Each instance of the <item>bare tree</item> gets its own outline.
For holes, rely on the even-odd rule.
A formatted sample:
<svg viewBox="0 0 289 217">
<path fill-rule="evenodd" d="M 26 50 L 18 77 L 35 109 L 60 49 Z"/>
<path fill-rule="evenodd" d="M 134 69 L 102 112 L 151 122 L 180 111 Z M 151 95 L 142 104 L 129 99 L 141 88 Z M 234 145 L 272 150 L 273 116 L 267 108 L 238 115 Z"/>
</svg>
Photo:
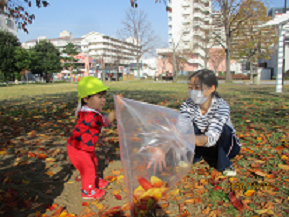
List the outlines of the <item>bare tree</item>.
<svg viewBox="0 0 289 217">
<path fill-rule="evenodd" d="M 226 55 L 226 82 L 230 82 L 232 79 L 230 69 L 230 63 L 232 52 L 232 42 L 234 37 L 234 33 L 243 25 L 245 21 L 253 17 L 257 16 L 257 13 L 254 11 L 261 6 L 262 2 L 255 0 L 213 0 L 213 8 L 217 10 L 220 9 L 222 18 L 220 25 L 224 27 L 225 31 L 225 43 L 222 39 L 218 34 L 215 34 L 216 38 L 218 42 L 222 47 L 225 51 Z M 245 13 L 240 13 L 240 7 L 241 5 L 246 8 L 251 8 Z"/>
<path fill-rule="evenodd" d="M 204 52 L 203 51 L 204 68 L 207 68 L 209 57 L 209 52 L 212 47 L 216 45 L 216 38 L 214 32 L 215 27 L 214 25 L 206 22 L 202 28 L 198 27 L 196 27 L 193 35 L 192 38 L 190 46 L 190 53 L 193 54 L 197 54 L 199 53 L 199 49 L 203 50 Z"/>
<path fill-rule="evenodd" d="M 218 69 L 220 64 L 224 61 L 225 57 L 225 53 L 224 49 L 220 48 L 222 49 L 214 49 L 210 50 L 209 55 L 209 60 L 212 64 L 215 72 L 216 73 Z"/>
<path fill-rule="evenodd" d="M 190 58 L 191 58 L 192 54 L 190 50 L 180 49 L 175 52 L 175 63 L 176 71 L 179 72 L 183 72 L 183 70 L 186 64 Z M 169 63 L 173 65 L 173 55 L 174 54 L 170 53 L 167 55 L 168 61 Z"/>
<path fill-rule="evenodd" d="M 130 8 L 130 9 L 126 11 L 126 15 L 124 21 L 123 19 L 122 24 L 123 28 L 118 31 L 119 38 L 126 39 L 131 38 L 135 44 L 133 54 L 137 62 L 138 80 L 140 79 L 139 59 L 145 54 L 153 54 L 159 42 L 159 37 L 155 33 L 148 19 L 148 15 L 143 11 L 139 9 L 134 8 Z"/>
</svg>

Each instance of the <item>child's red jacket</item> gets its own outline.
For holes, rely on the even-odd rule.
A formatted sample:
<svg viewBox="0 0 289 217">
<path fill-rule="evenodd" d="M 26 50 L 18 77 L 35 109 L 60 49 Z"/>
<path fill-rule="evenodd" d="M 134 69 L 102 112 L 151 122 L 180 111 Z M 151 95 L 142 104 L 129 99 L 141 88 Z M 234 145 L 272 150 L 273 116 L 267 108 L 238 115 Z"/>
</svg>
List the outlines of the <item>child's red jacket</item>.
<svg viewBox="0 0 289 217">
<path fill-rule="evenodd" d="M 97 144 L 99 137 L 100 132 L 101 134 L 102 127 L 106 127 L 111 125 L 110 124 L 106 114 L 104 117 L 98 112 L 97 111 L 86 106 L 83 106 L 78 114 L 78 119 L 71 136 L 70 137 L 67 142 L 67 144 L 72 146 L 80 150 L 91 152 L 95 151 L 95 145 Z"/>
</svg>

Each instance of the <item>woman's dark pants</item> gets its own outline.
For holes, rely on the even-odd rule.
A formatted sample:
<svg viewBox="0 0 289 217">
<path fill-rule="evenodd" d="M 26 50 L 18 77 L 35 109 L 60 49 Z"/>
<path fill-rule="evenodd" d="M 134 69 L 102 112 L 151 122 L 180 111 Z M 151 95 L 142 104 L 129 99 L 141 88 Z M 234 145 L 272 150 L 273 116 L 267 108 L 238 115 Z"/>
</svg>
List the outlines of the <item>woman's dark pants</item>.
<svg viewBox="0 0 289 217">
<path fill-rule="evenodd" d="M 194 162 L 202 157 L 212 159 L 216 164 L 216 169 L 221 172 L 232 165 L 232 162 L 228 159 L 231 159 L 238 155 L 240 151 L 240 147 L 236 142 L 235 138 L 233 136 L 231 128 L 226 125 L 224 125 L 221 135 L 218 141 L 215 146 L 209 147 L 201 147 L 197 146 L 195 150 Z M 200 135 L 202 134 L 195 124 L 194 125 L 195 135 Z M 232 136 L 233 138 L 233 148 L 232 145 Z"/>
</svg>

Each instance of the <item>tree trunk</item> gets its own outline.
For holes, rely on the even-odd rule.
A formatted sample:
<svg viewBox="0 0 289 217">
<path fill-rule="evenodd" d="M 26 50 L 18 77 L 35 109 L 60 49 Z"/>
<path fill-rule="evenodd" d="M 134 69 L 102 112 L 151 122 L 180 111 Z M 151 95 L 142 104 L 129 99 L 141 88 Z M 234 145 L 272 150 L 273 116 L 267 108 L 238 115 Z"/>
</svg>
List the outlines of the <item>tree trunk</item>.
<svg viewBox="0 0 289 217">
<path fill-rule="evenodd" d="M 8 86 L 8 78 L 7 73 L 4 73 L 5 83 L 6 81 L 6 86 Z"/>
<path fill-rule="evenodd" d="M 204 60 L 204 68 L 207 69 L 208 57 L 206 56 Z M 207 50 L 207 52 L 208 52 L 208 51 Z M 207 55 L 207 54 L 206 53 L 206 55 Z"/>
<path fill-rule="evenodd" d="M 27 70 L 25 73 L 26 74 L 27 86 L 29 82 L 28 74 Z"/>
<path fill-rule="evenodd" d="M 140 80 L 140 71 L 139 62 L 139 58 L 137 58 L 137 80 Z"/>
<path fill-rule="evenodd" d="M 250 80 L 253 81 L 253 75 L 254 73 L 253 68 L 253 64 L 251 60 L 250 61 Z"/>
<path fill-rule="evenodd" d="M 71 80 L 71 84 L 73 84 L 73 82 L 72 71 L 70 71 Z"/>
<path fill-rule="evenodd" d="M 45 75 L 46 75 L 46 83 L 49 83 L 49 77 L 47 71 Z"/>
<path fill-rule="evenodd" d="M 225 82 L 228 83 L 232 81 L 232 78 L 230 69 L 230 65 L 231 45 L 232 36 L 230 35 L 231 36 L 227 36 L 226 43 L 227 48 L 225 49 L 226 55 L 226 78 Z"/>
</svg>

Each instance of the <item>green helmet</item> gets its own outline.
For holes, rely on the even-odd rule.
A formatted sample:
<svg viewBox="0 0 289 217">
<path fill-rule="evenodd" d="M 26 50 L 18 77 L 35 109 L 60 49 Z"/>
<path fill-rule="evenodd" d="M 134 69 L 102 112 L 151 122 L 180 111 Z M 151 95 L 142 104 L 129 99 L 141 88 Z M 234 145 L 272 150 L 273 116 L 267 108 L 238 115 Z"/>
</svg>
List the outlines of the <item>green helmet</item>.
<svg viewBox="0 0 289 217">
<path fill-rule="evenodd" d="M 105 86 L 102 81 L 95 77 L 91 76 L 86 76 L 88 77 L 84 77 L 79 81 L 77 89 L 78 91 L 78 95 L 79 101 L 83 98 L 88 96 L 91 95 L 96 94 L 100 92 L 105 91 L 109 89 L 109 87 Z"/>
</svg>

